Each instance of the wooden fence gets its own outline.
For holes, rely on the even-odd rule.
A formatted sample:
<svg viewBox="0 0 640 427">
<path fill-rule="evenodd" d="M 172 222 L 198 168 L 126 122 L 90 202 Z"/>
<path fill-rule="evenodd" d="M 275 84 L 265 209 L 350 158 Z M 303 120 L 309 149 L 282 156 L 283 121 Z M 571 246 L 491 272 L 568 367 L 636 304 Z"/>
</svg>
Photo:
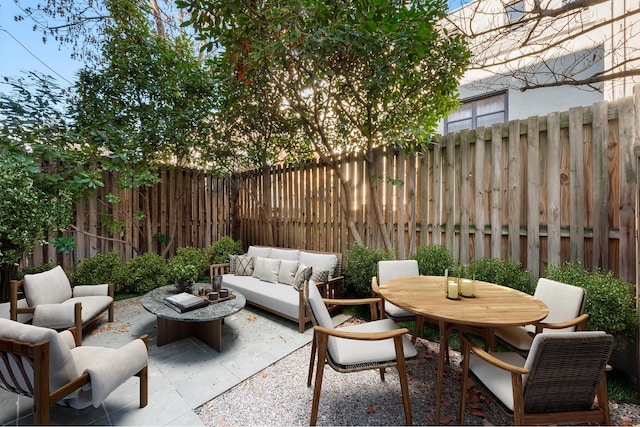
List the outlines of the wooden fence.
<svg viewBox="0 0 640 427">
<path fill-rule="evenodd" d="M 608 269 L 629 282 L 636 283 L 636 220 L 638 141 L 640 95 L 610 103 L 602 102 L 560 113 L 448 135 L 424 152 L 410 157 L 389 149 L 380 153 L 380 161 L 370 167 L 361 155 L 348 155 L 339 163 L 349 178 L 354 198 L 342 202 L 342 191 L 335 172 L 320 162 L 311 162 L 303 168 L 275 167 L 268 171 L 251 171 L 220 181 L 203 172 L 188 170 L 166 170 L 160 183 L 147 191 L 118 191 L 111 176 L 93 199 L 77 204 L 75 237 L 78 247 L 71 256 L 58 254 L 50 247 L 38 248 L 26 263 L 57 262 L 69 268 L 73 261 L 107 250 L 118 250 L 126 261 L 141 251 L 163 252 L 164 246 L 156 239 L 150 249 L 145 243 L 152 234 L 171 236 L 174 242 L 169 254 L 181 246 L 207 247 L 222 235 L 242 240 L 244 245 L 265 244 L 345 253 L 354 238 L 348 232 L 341 202 L 350 209 L 358 231 L 367 245 L 381 248 L 383 240 L 373 215 L 368 180 L 375 176 L 391 238 L 398 258 L 408 258 L 420 245 L 445 244 L 463 264 L 482 257 L 500 257 L 518 261 L 537 276 L 543 274 L 547 265 L 577 259 L 587 266 Z M 122 234 L 110 235 L 104 221 L 110 215 L 113 224 L 122 223 Z M 136 220 L 134 213 L 144 207 L 148 200 L 149 220 Z M 118 193 L 122 201 L 116 205 L 107 204 L 107 193 Z M 271 228 L 265 219 L 271 211 Z"/>
</svg>

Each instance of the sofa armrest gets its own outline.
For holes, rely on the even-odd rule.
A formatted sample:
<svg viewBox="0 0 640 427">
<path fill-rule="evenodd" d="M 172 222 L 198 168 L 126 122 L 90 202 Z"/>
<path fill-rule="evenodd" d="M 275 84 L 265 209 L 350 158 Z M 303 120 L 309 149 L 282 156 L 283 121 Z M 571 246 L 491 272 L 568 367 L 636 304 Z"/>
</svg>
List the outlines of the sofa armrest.
<svg viewBox="0 0 640 427">
<path fill-rule="evenodd" d="M 222 263 L 218 264 L 211 264 L 210 267 L 210 279 L 211 279 L 215 276 L 219 276 L 221 275 L 230 273 L 230 263 Z"/>
</svg>

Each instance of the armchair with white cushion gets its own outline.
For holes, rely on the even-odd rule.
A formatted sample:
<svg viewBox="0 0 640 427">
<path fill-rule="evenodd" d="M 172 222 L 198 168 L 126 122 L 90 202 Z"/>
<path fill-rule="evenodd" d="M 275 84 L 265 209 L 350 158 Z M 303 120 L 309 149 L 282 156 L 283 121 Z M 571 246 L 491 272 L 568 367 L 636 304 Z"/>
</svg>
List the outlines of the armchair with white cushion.
<svg viewBox="0 0 640 427">
<path fill-rule="evenodd" d="M 83 327 L 108 310 L 108 322 L 114 322 L 114 289 L 112 284 L 86 285 L 72 287 L 68 278 L 61 266 L 57 266 L 46 272 L 25 275 L 23 280 L 11 282 L 10 318 L 17 321 L 19 314 L 33 314 L 32 325 L 42 326 L 60 330 L 75 326 L 78 331 L 78 340 L 80 340 Z M 22 287 L 28 307 L 18 307 L 18 294 Z M 79 345 L 80 341 L 75 343 Z"/>
<path fill-rule="evenodd" d="M 90 406 L 99 407 L 109 394 L 134 375 L 140 377 L 140 407 L 146 407 L 148 399 L 148 340 L 146 334 L 118 349 L 89 346 L 77 346 L 75 335 L 79 332 L 74 328 L 60 332 L 52 329 L 25 324 L 0 318 L 0 386 L 8 391 L 33 398 L 34 424 L 49 424 L 50 406 L 56 403 L 78 409 L 82 409 Z"/>
</svg>

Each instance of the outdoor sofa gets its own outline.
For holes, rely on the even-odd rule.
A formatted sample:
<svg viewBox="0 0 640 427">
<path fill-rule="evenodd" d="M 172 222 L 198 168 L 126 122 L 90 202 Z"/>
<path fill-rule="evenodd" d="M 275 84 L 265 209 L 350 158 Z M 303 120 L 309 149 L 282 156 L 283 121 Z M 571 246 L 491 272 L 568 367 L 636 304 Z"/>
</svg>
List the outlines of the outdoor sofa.
<svg viewBox="0 0 640 427">
<path fill-rule="evenodd" d="M 309 284 L 315 284 L 325 298 L 339 298 L 341 294 L 341 254 L 337 253 L 312 251 L 261 246 L 250 246 L 245 255 L 232 255 L 229 263 L 211 265 L 210 270 L 211 278 L 222 275 L 222 286 L 237 290 L 245 296 L 247 303 L 273 313 L 297 323 L 299 332 L 304 332 L 306 324 L 312 320 L 304 304 L 302 288 L 305 280 L 309 280 Z M 339 310 L 339 307 L 330 306 L 331 311 Z"/>
</svg>

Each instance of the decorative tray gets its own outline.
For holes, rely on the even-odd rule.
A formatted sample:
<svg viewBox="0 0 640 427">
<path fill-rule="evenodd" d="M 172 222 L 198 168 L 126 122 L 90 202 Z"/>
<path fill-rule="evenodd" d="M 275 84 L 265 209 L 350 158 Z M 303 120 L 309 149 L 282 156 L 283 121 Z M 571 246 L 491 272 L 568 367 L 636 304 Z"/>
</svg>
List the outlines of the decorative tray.
<svg viewBox="0 0 640 427">
<path fill-rule="evenodd" d="M 221 298 L 219 297 L 218 299 L 214 300 L 210 300 L 208 299 L 208 295 L 197 295 L 201 298 L 209 302 L 210 305 L 237 298 L 235 294 L 230 293 L 228 297 Z"/>
</svg>

